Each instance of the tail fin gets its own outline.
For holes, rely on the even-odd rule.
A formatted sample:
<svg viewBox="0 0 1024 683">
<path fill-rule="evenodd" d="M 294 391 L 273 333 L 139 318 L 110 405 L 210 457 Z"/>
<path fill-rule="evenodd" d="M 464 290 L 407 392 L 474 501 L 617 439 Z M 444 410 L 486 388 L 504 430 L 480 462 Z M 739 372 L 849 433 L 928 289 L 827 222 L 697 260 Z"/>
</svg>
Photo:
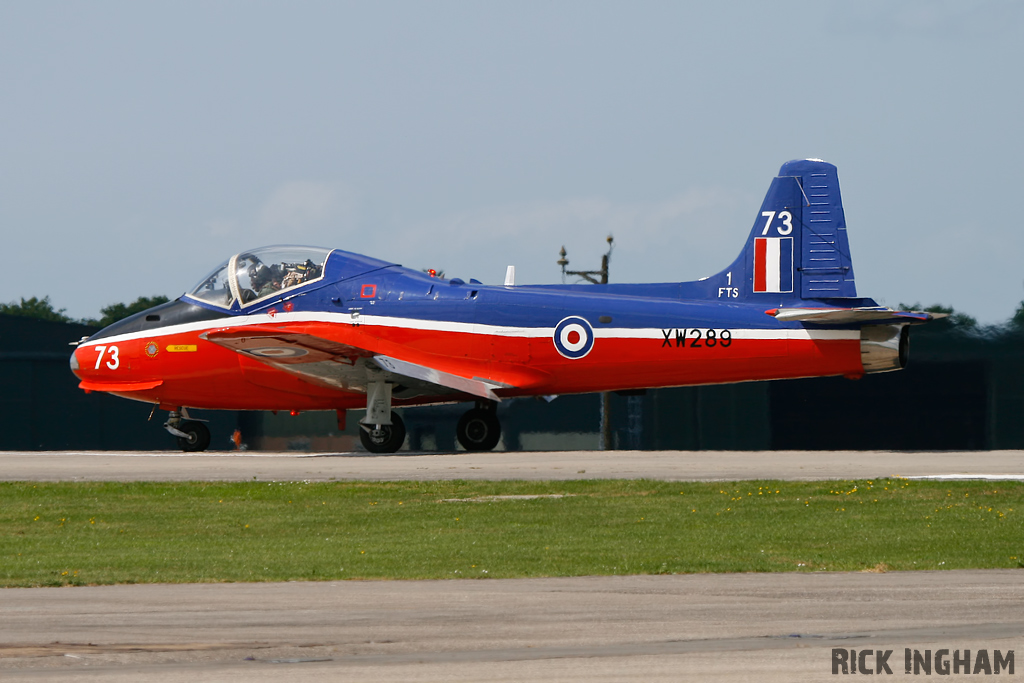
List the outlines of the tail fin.
<svg viewBox="0 0 1024 683">
<path fill-rule="evenodd" d="M 743 251 L 730 268 L 709 280 L 717 281 L 725 277 L 730 287 L 731 298 L 762 299 L 766 302 L 797 299 L 852 298 L 857 296 L 836 166 L 823 161 L 810 159 L 785 162 L 770 186 Z"/>
</svg>

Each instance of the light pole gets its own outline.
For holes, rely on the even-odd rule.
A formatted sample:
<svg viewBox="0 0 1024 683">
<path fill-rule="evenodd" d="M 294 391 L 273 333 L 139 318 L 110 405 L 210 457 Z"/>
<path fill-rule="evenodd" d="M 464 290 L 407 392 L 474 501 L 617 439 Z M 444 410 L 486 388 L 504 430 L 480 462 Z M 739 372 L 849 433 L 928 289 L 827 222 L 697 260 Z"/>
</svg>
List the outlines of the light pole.
<svg viewBox="0 0 1024 683">
<path fill-rule="evenodd" d="M 560 252 L 560 259 L 556 262 L 562 269 L 563 283 L 567 275 L 581 277 L 593 284 L 608 284 L 610 256 L 613 248 L 613 238 L 610 234 L 606 240 L 608 244 L 608 250 L 602 257 L 600 270 L 592 271 L 571 271 L 565 270 L 569 263 L 566 250 L 563 244 Z M 611 450 L 612 433 L 610 417 L 610 406 L 611 396 L 610 392 L 601 392 L 601 450 Z"/>
<path fill-rule="evenodd" d="M 566 271 L 569 262 L 566 257 L 567 253 L 564 244 L 560 251 L 560 258 L 556 263 L 562 268 L 563 281 L 566 276 L 579 276 L 594 284 L 608 284 L 609 274 L 609 266 L 610 256 L 613 249 L 613 238 L 610 234 L 606 239 L 609 246 L 607 253 L 602 256 L 602 260 L 601 269 L 594 271 Z"/>
</svg>

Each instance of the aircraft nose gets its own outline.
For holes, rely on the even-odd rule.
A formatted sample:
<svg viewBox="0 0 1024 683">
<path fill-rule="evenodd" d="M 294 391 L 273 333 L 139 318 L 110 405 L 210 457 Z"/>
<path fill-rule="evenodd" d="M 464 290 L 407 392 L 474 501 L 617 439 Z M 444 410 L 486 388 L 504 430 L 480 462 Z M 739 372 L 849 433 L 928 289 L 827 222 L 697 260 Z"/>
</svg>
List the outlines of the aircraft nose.
<svg viewBox="0 0 1024 683">
<path fill-rule="evenodd" d="M 71 355 L 69 361 L 70 368 L 73 373 L 77 376 L 80 370 L 80 364 L 79 360 L 78 355 L 80 349 L 75 349 Z"/>
</svg>

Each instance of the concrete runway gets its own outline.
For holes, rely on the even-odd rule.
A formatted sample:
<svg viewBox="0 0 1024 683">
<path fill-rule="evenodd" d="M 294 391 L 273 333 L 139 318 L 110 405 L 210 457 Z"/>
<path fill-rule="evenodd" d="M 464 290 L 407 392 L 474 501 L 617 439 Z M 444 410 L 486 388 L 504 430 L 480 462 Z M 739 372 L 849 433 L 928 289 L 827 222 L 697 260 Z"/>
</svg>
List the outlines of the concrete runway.
<svg viewBox="0 0 1024 683">
<path fill-rule="evenodd" d="M 903 649 L 1016 650 L 1015 677 L 1003 672 L 997 680 L 1024 680 L 1024 572 L 1015 570 L 937 572 L 756 574 L 595 577 L 559 579 L 98 586 L 0 590 L 0 679 L 18 681 L 268 681 L 272 680 L 489 681 L 821 681 L 831 678 L 832 648 L 893 650 L 889 663 L 896 679 L 903 679 Z M 547 479 L 637 477 L 674 480 L 713 479 L 807 479 L 906 476 L 1024 478 L 1024 458 L 1020 452 L 970 453 L 683 453 L 519 453 L 302 457 L 294 454 L 210 455 L 71 453 L 0 453 L 0 480 L 112 480 Z"/>
<path fill-rule="evenodd" d="M 1015 678 L 1001 674 L 997 680 L 1024 678 L 1024 582 L 1020 570 L 901 573 L 815 573 L 598 577 L 534 580 L 478 580 L 254 584 L 140 585 L 48 589 L 7 589 L 0 594 L 0 679 L 35 681 L 258 681 L 285 680 L 434 681 L 822 681 L 831 678 L 832 648 L 894 650 L 889 662 L 895 678 L 903 678 L 904 648 L 927 649 L 1015 650 Z"/>
<path fill-rule="evenodd" d="M 681 452 L 620 451 L 578 452 L 498 452 L 482 454 L 461 453 L 372 456 L 365 454 L 307 455 L 292 453 L 239 454 L 231 452 L 186 455 L 176 452 L 0 452 L 0 481 L 84 481 L 277 480 L 372 480 L 517 479 L 648 478 L 662 480 L 720 480 L 765 479 L 803 480 L 877 478 L 895 475 L 921 477 L 968 476 L 1024 479 L 1024 451 L 959 452 L 823 452 L 807 451 L 733 452 L 725 451 Z"/>
</svg>

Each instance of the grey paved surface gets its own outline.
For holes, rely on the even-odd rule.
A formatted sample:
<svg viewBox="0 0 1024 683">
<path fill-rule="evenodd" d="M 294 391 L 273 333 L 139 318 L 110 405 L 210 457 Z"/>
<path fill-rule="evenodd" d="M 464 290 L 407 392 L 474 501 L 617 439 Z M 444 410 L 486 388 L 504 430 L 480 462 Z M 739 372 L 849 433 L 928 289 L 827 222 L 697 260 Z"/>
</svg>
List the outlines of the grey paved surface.
<svg viewBox="0 0 1024 683">
<path fill-rule="evenodd" d="M 158 585 L 6 590 L 0 593 L 0 680 L 65 681 L 194 680 L 539 681 L 700 680 L 831 681 L 831 648 L 895 650 L 889 661 L 894 674 L 882 680 L 903 679 L 903 649 L 1013 649 L 1024 658 L 1024 573 L 1012 570 L 901 573 L 820 573 L 605 577 L 534 580 Z M 1024 675 L 1023 660 L 1015 662 L 1017 681 Z"/>
<path fill-rule="evenodd" d="M 887 476 L 927 476 L 957 474 L 1000 475 L 1024 479 L 1024 451 L 962 452 L 816 452 L 810 451 L 722 452 L 579 452 L 525 452 L 507 453 L 374 456 L 345 454 L 302 457 L 293 453 L 261 453 L 257 455 L 213 454 L 185 456 L 177 453 L 33 452 L 0 452 L 0 480 L 253 480 L 289 480 L 368 479 L 373 480 L 496 479 L 650 478 L 667 480 L 734 479 L 789 479 L 794 480 L 872 478 Z"/>
<path fill-rule="evenodd" d="M 1024 572 L 1009 570 L 899 573 L 826 573 L 599 577 L 563 579 L 247 584 L 152 585 L 0 590 L 0 681 L 224 681 L 319 680 L 398 681 L 831 681 L 831 648 L 893 650 L 890 679 L 904 679 L 902 648 L 1016 650 L 1019 661 L 1014 678 L 1002 673 L 998 680 L 1024 680 Z M 964 475 L 1024 476 L 1024 458 L 1020 452 L 970 453 L 707 453 L 615 453 L 513 453 L 367 457 L 298 457 L 293 454 L 174 456 L 86 453 L 0 453 L 0 479 L 9 480 L 217 480 L 524 478 L 538 479 L 645 477 L 664 479 L 800 479 Z"/>
</svg>

